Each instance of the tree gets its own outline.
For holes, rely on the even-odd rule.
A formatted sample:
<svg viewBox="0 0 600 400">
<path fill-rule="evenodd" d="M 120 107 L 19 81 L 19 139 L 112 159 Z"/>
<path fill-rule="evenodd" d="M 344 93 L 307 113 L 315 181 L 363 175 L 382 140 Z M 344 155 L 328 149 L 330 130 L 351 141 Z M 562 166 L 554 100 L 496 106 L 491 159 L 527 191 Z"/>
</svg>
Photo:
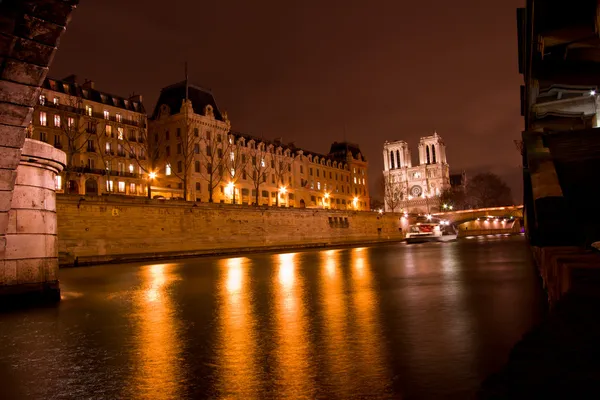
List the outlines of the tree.
<svg viewBox="0 0 600 400">
<path fill-rule="evenodd" d="M 464 190 L 460 189 L 451 188 L 447 188 L 442 191 L 440 195 L 440 204 L 442 204 L 442 209 L 444 209 L 444 204 L 446 207 L 446 209 L 457 210 L 462 210 L 468 208 L 466 195 Z"/>
<path fill-rule="evenodd" d="M 60 143 L 57 147 L 62 149 L 66 154 L 65 181 L 69 187 L 71 179 L 71 174 L 77 167 L 73 162 L 75 155 L 80 153 L 89 146 L 88 142 L 92 135 L 96 134 L 96 121 L 91 117 L 87 118 L 83 118 L 82 113 L 82 99 L 74 96 L 69 96 L 64 105 L 60 107 L 67 111 L 61 115 L 56 113 L 54 123 L 58 123 L 65 143 Z"/>
<path fill-rule="evenodd" d="M 511 190 L 505 182 L 498 176 L 492 173 L 479 173 L 469 180 L 467 187 L 467 194 L 468 202 L 475 208 L 484 208 L 511 205 L 513 204 Z"/>
<path fill-rule="evenodd" d="M 186 110 L 184 125 L 183 129 L 179 128 L 176 129 L 176 149 L 169 149 L 169 153 L 165 155 L 168 163 L 174 176 L 181 180 L 182 184 L 184 200 L 188 200 L 189 183 L 193 164 L 195 156 L 195 147 L 200 141 L 198 130 L 194 128 L 192 120 L 188 118 L 187 107 Z"/>
<path fill-rule="evenodd" d="M 267 159 L 268 154 L 265 143 L 262 142 L 252 143 L 249 151 L 250 161 L 251 179 L 255 193 L 255 204 L 259 206 L 259 191 L 261 184 L 266 182 L 267 176 L 270 171 L 270 164 Z"/>
<path fill-rule="evenodd" d="M 227 175 L 232 186 L 231 188 L 232 192 L 232 203 L 236 205 L 235 188 L 238 182 L 243 175 L 246 174 L 246 168 L 248 163 L 248 159 L 245 150 L 242 139 L 240 137 L 236 142 L 235 136 L 230 133 L 229 138 L 228 154 L 225 157 L 225 166 L 227 171 Z"/>
<path fill-rule="evenodd" d="M 133 132 L 125 136 L 123 141 L 126 151 L 129 155 L 130 159 L 133 159 L 141 171 L 149 175 L 148 180 L 148 198 L 152 198 L 151 189 L 151 174 L 155 174 L 159 162 L 164 155 L 161 150 L 164 137 L 156 133 L 154 138 L 149 137 L 149 131 L 146 123 L 145 118 L 141 118 L 138 124 L 140 128 L 136 136 Z"/>
<path fill-rule="evenodd" d="M 387 210 L 392 212 L 396 212 L 396 210 L 400 205 L 404 197 L 404 194 L 402 190 L 402 186 L 393 174 L 389 173 L 386 174 L 384 173 L 382 181 L 382 188 L 384 195 L 384 202 Z"/>
<path fill-rule="evenodd" d="M 213 133 L 207 130 L 200 139 L 199 147 L 194 150 L 200 157 L 200 173 L 203 179 L 208 182 L 209 196 L 209 202 L 213 202 L 214 189 L 218 187 L 222 181 L 224 176 L 224 169 L 227 163 L 227 159 L 224 154 L 229 154 L 233 141 L 233 136 L 228 137 L 228 134 L 218 133 Z"/>
<path fill-rule="evenodd" d="M 106 192 L 109 193 L 114 192 L 114 184 L 110 185 L 110 177 L 117 174 L 113 171 L 114 165 L 113 161 L 121 156 L 117 150 L 116 152 L 114 138 L 119 135 L 122 131 L 118 131 L 117 128 L 109 124 L 104 124 L 104 127 L 96 128 L 95 140 L 94 140 L 97 153 L 102 163 L 102 167 L 104 170 L 104 174 L 106 178 Z M 122 145 L 120 149 L 123 153 L 124 151 Z M 116 129 L 118 133 L 114 133 Z"/>
<path fill-rule="evenodd" d="M 286 186 L 286 181 L 288 177 L 291 173 L 291 169 L 292 163 L 290 158 L 283 154 L 276 154 L 272 156 L 271 161 L 271 165 L 275 178 L 275 183 L 278 188 Z M 276 206 L 279 206 L 279 198 L 280 194 L 278 190 L 276 198 Z"/>
</svg>

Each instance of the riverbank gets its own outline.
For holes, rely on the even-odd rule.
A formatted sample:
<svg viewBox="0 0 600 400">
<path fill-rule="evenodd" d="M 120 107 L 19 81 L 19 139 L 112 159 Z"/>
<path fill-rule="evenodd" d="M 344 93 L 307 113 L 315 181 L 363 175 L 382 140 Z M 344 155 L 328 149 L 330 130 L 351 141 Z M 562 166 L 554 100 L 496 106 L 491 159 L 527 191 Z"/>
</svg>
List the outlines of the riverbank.
<svg viewBox="0 0 600 400">
<path fill-rule="evenodd" d="M 154 200 L 108 196 L 104 197 L 57 195 L 57 215 L 59 250 L 59 264 L 63 266 L 99 264 L 234 254 L 262 251 L 276 251 L 392 242 L 404 239 L 404 233 L 408 228 L 408 220 L 397 213 L 383 213 L 346 210 L 285 208 Z"/>
<path fill-rule="evenodd" d="M 272 246 L 220 248 L 204 250 L 179 252 L 126 254 L 98 256 L 89 256 L 73 259 L 69 259 L 64 255 L 58 259 L 62 260 L 60 266 L 63 268 L 104 264 L 114 264 L 134 262 L 157 261 L 169 259 L 182 259 L 189 258 L 255 254 L 259 253 L 280 252 L 291 252 L 295 250 L 328 249 L 346 248 L 350 247 L 363 246 L 367 247 L 381 245 L 392 244 L 403 242 L 403 238 L 391 239 L 352 241 L 333 243 L 315 243 L 278 245 Z"/>
</svg>

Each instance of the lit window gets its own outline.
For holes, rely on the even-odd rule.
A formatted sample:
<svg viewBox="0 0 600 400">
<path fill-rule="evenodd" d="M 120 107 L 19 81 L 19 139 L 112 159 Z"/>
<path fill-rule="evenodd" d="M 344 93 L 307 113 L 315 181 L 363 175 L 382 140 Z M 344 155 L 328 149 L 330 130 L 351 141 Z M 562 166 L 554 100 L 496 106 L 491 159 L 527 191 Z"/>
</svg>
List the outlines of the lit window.
<svg viewBox="0 0 600 400">
<path fill-rule="evenodd" d="M 58 97 L 54 97 L 53 100 L 53 104 L 55 105 L 59 105 L 59 99 Z"/>
<path fill-rule="evenodd" d="M 103 115 L 104 115 L 104 119 L 108 120 L 110 115 L 108 110 L 104 110 Z"/>
<path fill-rule="evenodd" d="M 170 164 L 167 164 L 165 170 L 165 174 L 167 175 L 171 175 L 171 168 Z"/>
<path fill-rule="evenodd" d="M 106 189 L 108 192 L 112 192 L 113 190 L 113 182 L 112 180 L 108 180 L 107 182 L 106 180 Z"/>
<path fill-rule="evenodd" d="M 74 118 L 70 117 L 68 117 L 67 122 L 68 127 L 71 128 L 74 126 Z"/>
<path fill-rule="evenodd" d="M 43 126 L 47 126 L 47 116 L 46 112 L 40 112 L 40 125 Z"/>
<path fill-rule="evenodd" d="M 106 134 L 107 136 L 112 135 L 112 126 L 108 124 L 106 124 Z"/>
<path fill-rule="evenodd" d="M 317 182 L 317 190 L 321 190 L 321 186 L 320 182 Z"/>
<path fill-rule="evenodd" d="M 129 164 L 129 172 L 132 173 L 134 172 L 134 168 L 133 164 Z"/>
<path fill-rule="evenodd" d="M 355 176 L 354 178 L 354 184 L 358 183 L 357 182 L 357 178 Z"/>
<path fill-rule="evenodd" d="M 235 177 L 235 170 L 236 169 L 232 168 L 230 170 L 231 177 Z"/>
<path fill-rule="evenodd" d="M 234 151 L 230 152 L 230 160 L 233 161 L 234 161 L 235 155 L 234 157 L 234 152 L 232 152 Z"/>
<path fill-rule="evenodd" d="M 61 190 L 62 188 L 62 177 L 59 175 L 57 175 L 55 181 L 55 189 L 57 190 Z"/>
<path fill-rule="evenodd" d="M 356 169 L 355 166 L 353 169 L 353 173 L 356 173 Z"/>
<path fill-rule="evenodd" d="M 122 118 L 121 114 L 117 113 L 115 117 L 116 117 L 116 121 L 118 122 L 122 122 Z"/>
<path fill-rule="evenodd" d="M 264 159 L 261 159 L 261 167 L 265 167 L 265 163 Z"/>
<path fill-rule="evenodd" d="M 110 171 L 111 169 L 111 165 L 110 161 L 105 161 L 105 167 L 107 171 Z"/>
<path fill-rule="evenodd" d="M 41 105 L 45 105 L 46 97 L 44 95 L 40 95 L 39 98 L 39 104 Z"/>
<path fill-rule="evenodd" d="M 136 184 L 134 183 L 130 183 L 130 187 L 129 192 L 131 194 L 135 194 L 136 192 Z"/>
<path fill-rule="evenodd" d="M 126 192 L 125 191 L 125 182 L 121 181 L 119 181 L 118 184 L 118 191 L 122 193 Z"/>
<path fill-rule="evenodd" d="M 105 146 L 106 153 L 110 153 L 111 149 L 111 143 L 106 143 Z"/>
<path fill-rule="evenodd" d="M 93 112 L 93 110 L 91 106 L 87 105 L 85 107 L 85 111 L 86 115 L 91 116 L 92 116 Z"/>
<path fill-rule="evenodd" d="M 118 132 L 118 138 L 119 140 L 123 140 L 124 135 L 124 131 L 122 127 L 119 127 L 117 128 Z"/>
<path fill-rule="evenodd" d="M 60 115 L 54 115 L 54 126 L 56 127 L 60 127 L 60 119 L 61 121 Z"/>
<path fill-rule="evenodd" d="M 362 178 L 362 184 L 365 185 L 365 180 L 366 179 Z"/>
</svg>

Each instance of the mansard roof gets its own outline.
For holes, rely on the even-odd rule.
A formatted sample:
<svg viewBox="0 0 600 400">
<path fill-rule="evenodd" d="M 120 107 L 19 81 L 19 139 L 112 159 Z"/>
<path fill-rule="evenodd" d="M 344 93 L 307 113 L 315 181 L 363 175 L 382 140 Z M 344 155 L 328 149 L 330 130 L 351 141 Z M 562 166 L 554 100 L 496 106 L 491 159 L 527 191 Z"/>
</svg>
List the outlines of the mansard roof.
<svg viewBox="0 0 600 400">
<path fill-rule="evenodd" d="M 93 83 L 87 81 L 83 85 L 76 82 L 76 77 L 73 75 L 63 80 L 48 78 L 45 79 L 42 86 L 43 89 L 49 90 L 81 98 L 87 100 L 139 113 L 145 113 L 145 109 L 142 101 L 138 101 L 141 97 L 137 99 L 131 98 L 126 98 L 97 90 L 93 88 Z"/>
<path fill-rule="evenodd" d="M 152 118 L 154 119 L 158 117 L 161 106 L 168 105 L 170 115 L 179 114 L 182 104 L 186 96 L 186 81 L 182 81 L 175 84 L 162 88 L 161 92 L 153 113 Z M 216 120 L 224 121 L 223 116 L 218 108 L 214 97 L 211 91 L 196 85 L 188 83 L 188 97 L 192 104 L 195 113 L 200 114 L 204 114 L 206 106 L 211 105 Z"/>
<path fill-rule="evenodd" d="M 342 160 L 346 160 L 347 156 L 350 155 L 355 159 L 358 159 L 358 155 L 360 154 L 363 161 L 366 161 L 365 155 L 361 152 L 358 144 L 347 142 L 334 142 L 330 148 L 329 154 L 333 159 Z"/>
</svg>

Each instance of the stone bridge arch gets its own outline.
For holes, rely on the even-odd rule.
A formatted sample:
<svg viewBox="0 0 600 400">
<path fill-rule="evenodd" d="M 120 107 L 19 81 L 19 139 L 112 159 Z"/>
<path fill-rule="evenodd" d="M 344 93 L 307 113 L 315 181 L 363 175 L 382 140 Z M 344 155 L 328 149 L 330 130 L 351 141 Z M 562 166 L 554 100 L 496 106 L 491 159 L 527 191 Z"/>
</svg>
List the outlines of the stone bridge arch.
<svg viewBox="0 0 600 400">
<path fill-rule="evenodd" d="M 45 177 L 39 189 L 47 196 L 54 196 L 53 176 L 64 167 L 64 153 L 47 144 L 26 138 L 26 129 L 31 122 L 33 108 L 39 97 L 40 87 L 44 80 L 66 27 L 79 0 L 1 0 L 0 5 L 0 293 L 20 293 L 15 287 L 30 287 L 29 291 L 44 292 L 50 286 L 57 286 L 57 263 L 37 263 L 31 260 L 53 259 L 56 248 L 40 246 L 36 253 L 28 255 L 22 252 L 24 246 L 34 240 L 35 233 L 27 238 L 21 237 L 9 226 L 10 214 L 17 211 L 11 209 L 17 203 L 35 204 L 32 192 L 24 188 L 29 175 L 42 168 Z M 44 201 L 27 211 L 33 213 L 49 213 L 48 219 L 55 218 L 55 210 L 45 210 Z M 28 234 L 26 222 L 19 230 Z"/>
<path fill-rule="evenodd" d="M 523 219 L 523 206 L 511 206 L 509 207 L 501 207 L 487 208 L 438 213 L 433 214 L 434 217 L 449 221 L 450 224 L 454 225 L 458 225 L 481 218 L 493 217 L 500 218 L 506 218 Z"/>
</svg>

